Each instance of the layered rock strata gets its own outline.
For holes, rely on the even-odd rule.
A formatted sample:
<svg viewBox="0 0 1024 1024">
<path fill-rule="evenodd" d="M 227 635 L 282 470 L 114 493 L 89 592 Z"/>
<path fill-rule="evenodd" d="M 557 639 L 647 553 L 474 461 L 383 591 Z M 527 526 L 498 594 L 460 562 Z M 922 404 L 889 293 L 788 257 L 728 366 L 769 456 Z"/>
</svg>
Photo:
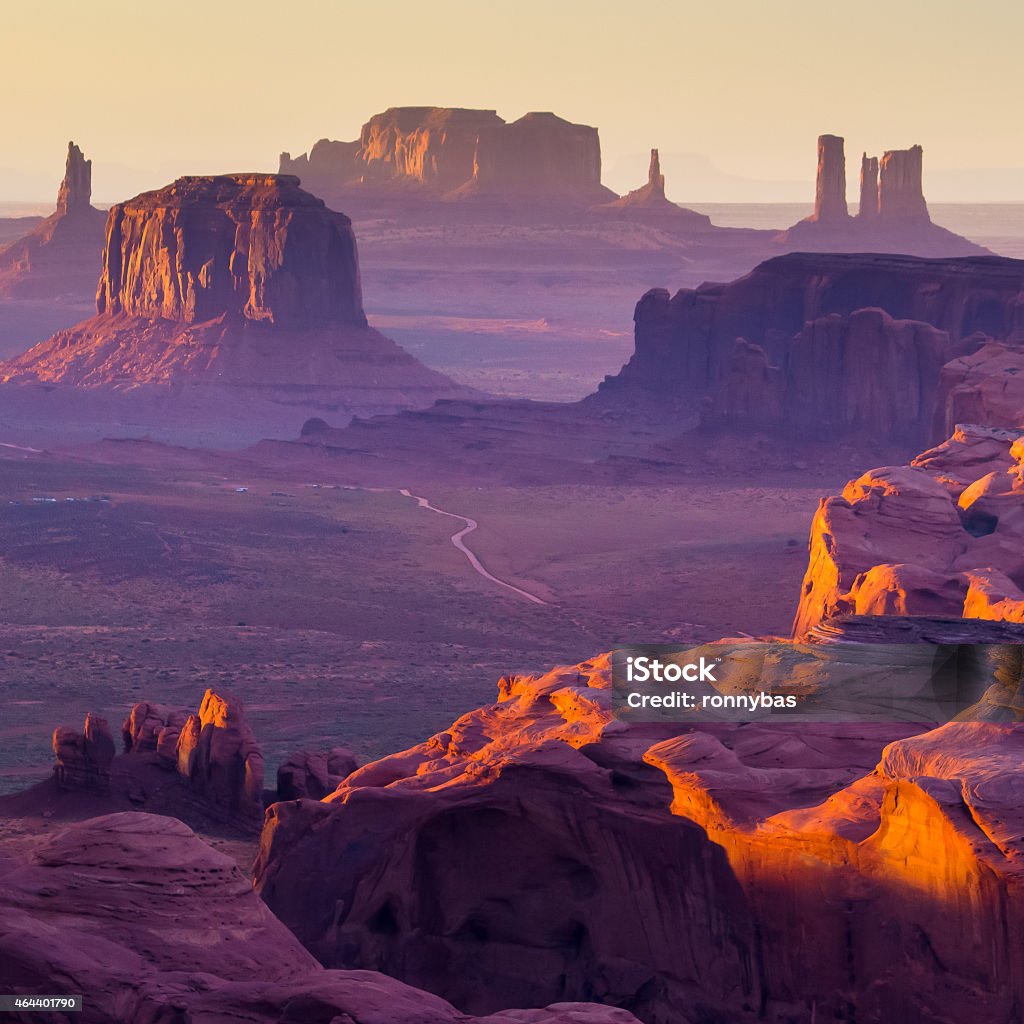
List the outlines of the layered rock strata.
<svg viewBox="0 0 1024 1024">
<path fill-rule="evenodd" d="M 712 423 L 772 425 L 795 432 L 825 430 L 834 436 L 852 432 L 922 444 L 942 438 L 952 410 L 978 406 L 1006 419 L 1013 402 L 1001 402 L 997 393 L 1013 373 L 986 374 L 981 368 L 994 353 L 990 339 L 1004 346 L 1007 365 L 1024 349 L 1024 262 L 996 257 L 938 260 L 884 255 L 793 254 L 769 260 L 730 284 L 708 284 L 671 294 L 662 288 L 648 291 L 635 307 L 635 353 L 617 376 L 607 378 L 589 404 L 599 406 L 624 400 L 638 408 L 660 408 L 689 418 L 696 410 Z M 982 376 L 993 382 L 982 388 Z"/>
</svg>

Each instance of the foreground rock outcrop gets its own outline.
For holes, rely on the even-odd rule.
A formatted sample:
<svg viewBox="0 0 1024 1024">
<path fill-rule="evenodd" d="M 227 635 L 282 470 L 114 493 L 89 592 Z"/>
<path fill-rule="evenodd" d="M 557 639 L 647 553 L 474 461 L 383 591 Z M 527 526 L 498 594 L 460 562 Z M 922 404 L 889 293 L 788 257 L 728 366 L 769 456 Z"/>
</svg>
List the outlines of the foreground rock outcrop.
<svg viewBox="0 0 1024 1024">
<path fill-rule="evenodd" d="M 847 485 L 842 495 L 823 499 L 811 526 L 809 563 L 794 624 L 794 636 L 803 638 L 822 622 L 848 614 L 964 617 L 1024 622 L 1024 434 L 962 424 L 947 442 L 916 457 L 909 466 L 885 467 L 869 471 Z"/>
<path fill-rule="evenodd" d="M 591 203 L 615 197 L 601 185 L 601 154 L 597 128 L 571 123 L 548 112 L 532 112 L 508 124 L 495 111 L 429 107 L 399 107 L 377 114 L 364 124 L 358 142 L 319 141 L 307 155 L 281 154 L 280 173 L 297 175 L 316 193 L 330 196 L 367 194 L 476 197 L 494 199 L 534 198 Z"/>
<path fill-rule="evenodd" d="M 369 971 L 326 971 L 269 911 L 231 859 L 202 842 L 179 820 L 131 812 L 94 818 L 39 841 L 28 852 L 8 856 L 0 845 L 0 985 L 7 994 L 34 995 L 55 990 L 84 994 L 81 1024 L 315 1024 L 471 1024 L 472 1020 L 441 999 Z M 512 1012 L 487 1018 L 488 1024 L 576 1024 L 635 1024 L 635 1018 L 620 1009 L 568 1005 L 522 1015 Z M 29 1022 L 40 1015 L 13 1013 L 10 1020 Z"/>
<path fill-rule="evenodd" d="M 469 713 L 430 741 L 357 770 L 327 800 L 278 803 L 268 811 L 256 872 L 257 888 L 270 906 L 325 964 L 379 968 L 482 1011 L 520 992 L 536 1003 L 577 993 L 630 1008 L 648 1024 L 747 1020 L 913 1022 L 974 1019 L 1010 1024 L 1024 992 L 1024 975 L 1015 952 L 1024 933 L 1021 879 L 1020 764 L 1024 731 L 1011 722 L 957 722 L 926 733 L 911 724 L 757 722 L 746 725 L 647 724 L 612 717 L 608 660 L 602 658 L 539 676 L 502 679 L 496 704 Z M 842 642 L 794 652 L 816 673 L 841 665 L 854 653 Z M 745 656 L 764 659 L 767 646 L 751 643 Z M 1019 658 L 1011 691 L 1020 694 Z"/>
<path fill-rule="evenodd" d="M 74 142 L 69 142 L 64 177 L 58 189 L 56 210 L 24 237 L 0 249 L 0 298 L 64 299 L 85 302 L 92 296 L 100 269 L 105 214 L 91 206 L 91 163 Z"/>
<path fill-rule="evenodd" d="M 235 402 L 240 420 L 261 414 L 252 401 L 297 407 L 296 428 L 317 408 L 344 413 L 382 411 L 428 404 L 436 398 L 465 392 L 446 377 L 428 369 L 381 334 L 367 327 L 362 305 L 356 244 L 349 219 L 299 188 L 298 179 L 264 174 L 185 178 L 110 209 L 94 317 L 59 334 L 0 366 L 0 381 L 18 384 L 54 384 L 125 391 L 145 386 L 212 389 L 219 407 Z"/>
<path fill-rule="evenodd" d="M 659 408 L 687 418 L 698 412 L 708 424 L 770 427 L 796 435 L 839 436 L 857 434 L 922 446 L 948 435 L 949 417 L 969 409 L 983 410 L 971 419 L 1012 427 L 1019 419 L 1016 404 L 999 397 L 1024 359 L 1024 262 L 996 257 L 940 260 L 884 255 L 794 254 L 769 260 L 734 282 L 681 290 L 673 296 L 661 288 L 645 293 L 635 309 L 635 353 L 617 376 L 606 378 L 591 405 L 626 402 L 637 408 Z M 1002 346 L 1003 365 L 988 362 L 994 342 Z"/>
</svg>

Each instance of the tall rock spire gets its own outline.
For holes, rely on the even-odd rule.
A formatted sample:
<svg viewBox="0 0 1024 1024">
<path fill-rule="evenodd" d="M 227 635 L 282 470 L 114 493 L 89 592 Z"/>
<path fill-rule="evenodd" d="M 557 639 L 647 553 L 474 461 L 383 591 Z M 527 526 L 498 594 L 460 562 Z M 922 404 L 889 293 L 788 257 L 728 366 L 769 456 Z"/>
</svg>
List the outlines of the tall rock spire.
<svg viewBox="0 0 1024 1024">
<path fill-rule="evenodd" d="M 91 200 L 91 161 L 85 159 L 82 150 L 71 140 L 68 145 L 65 175 L 58 190 L 57 205 L 57 215 L 64 216 L 89 209 Z"/>
<path fill-rule="evenodd" d="M 821 222 L 835 222 L 844 220 L 849 216 L 846 198 L 846 183 L 844 141 L 842 137 L 827 134 L 818 137 L 818 159 L 814 213 L 812 219 Z"/>
<path fill-rule="evenodd" d="M 877 219 L 878 214 L 878 186 L 879 162 L 877 157 L 870 157 L 864 152 L 862 159 L 860 178 L 860 195 L 858 217 L 865 221 Z"/>
</svg>

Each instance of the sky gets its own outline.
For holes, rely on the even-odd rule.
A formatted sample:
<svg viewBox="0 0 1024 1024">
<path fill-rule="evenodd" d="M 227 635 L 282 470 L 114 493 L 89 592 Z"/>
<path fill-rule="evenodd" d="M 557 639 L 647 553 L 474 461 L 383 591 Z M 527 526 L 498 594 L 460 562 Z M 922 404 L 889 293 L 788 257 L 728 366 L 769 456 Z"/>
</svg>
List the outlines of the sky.
<svg viewBox="0 0 1024 1024">
<path fill-rule="evenodd" d="M 370 115 L 395 105 L 481 106 L 511 120 L 530 110 L 546 110 L 600 128 L 606 184 L 621 192 L 642 183 L 651 146 L 660 148 L 670 196 L 678 201 L 732 198 L 739 202 L 812 198 L 816 135 L 827 132 L 846 136 L 850 195 L 854 197 L 860 152 L 924 145 L 926 196 L 933 200 L 1024 199 L 1024 164 L 1019 49 L 1024 32 L 1024 5 L 1017 0 L 857 0 L 751 0 L 607 2 L 603 0 L 332 0 L 142 3 L 137 0 L 9 0 L 0 16 L 1 200 L 51 200 L 70 138 L 93 160 L 94 198 L 113 202 L 186 173 L 276 169 L 280 151 L 305 152 L 318 138 L 352 139 Z"/>
</svg>

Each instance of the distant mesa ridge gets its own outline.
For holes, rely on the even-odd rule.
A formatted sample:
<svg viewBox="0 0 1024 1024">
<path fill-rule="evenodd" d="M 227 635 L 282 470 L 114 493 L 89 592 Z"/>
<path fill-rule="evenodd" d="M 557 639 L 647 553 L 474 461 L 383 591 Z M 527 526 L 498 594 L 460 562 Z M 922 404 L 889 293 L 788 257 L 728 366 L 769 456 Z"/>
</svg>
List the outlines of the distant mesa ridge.
<svg viewBox="0 0 1024 1024">
<path fill-rule="evenodd" d="M 516 195 L 572 199 L 594 204 L 616 198 L 615 194 L 601 185 L 601 150 L 597 128 L 567 121 L 550 112 L 532 112 L 509 124 L 493 110 L 427 107 L 395 107 L 373 116 L 362 128 L 359 139 L 350 143 L 322 139 L 307 153 L 294 158 L 288 152 L 280 154 L 280 172 L 299 175 L 306 186 L 319 193 L 374 192 L 392 194 L 407 191 L 453 197 L 496 197 Z"/>
<path fill-rule="evenodd" d="M 607 378 L 588 404 L 627 403 L 636 408 L 678 409 L 678 415 L 697 413 L 706 424 L 835 437 L 854 434 L 921 445 L 948 437 L 955 424 L 964 420 L 1008 428 L 1024 426 L 1024 393 L 1016 378 L 1024 371 L 1024 261 L 992 256 L 940 259 L 881 254 L 793 253 L 763 262 L 750 273 L 728 284 L 706 284 L 672 294 L 663 289 L 650 289 L 635 306 L 635 352 L 619 374 Z"/>
</svg>

